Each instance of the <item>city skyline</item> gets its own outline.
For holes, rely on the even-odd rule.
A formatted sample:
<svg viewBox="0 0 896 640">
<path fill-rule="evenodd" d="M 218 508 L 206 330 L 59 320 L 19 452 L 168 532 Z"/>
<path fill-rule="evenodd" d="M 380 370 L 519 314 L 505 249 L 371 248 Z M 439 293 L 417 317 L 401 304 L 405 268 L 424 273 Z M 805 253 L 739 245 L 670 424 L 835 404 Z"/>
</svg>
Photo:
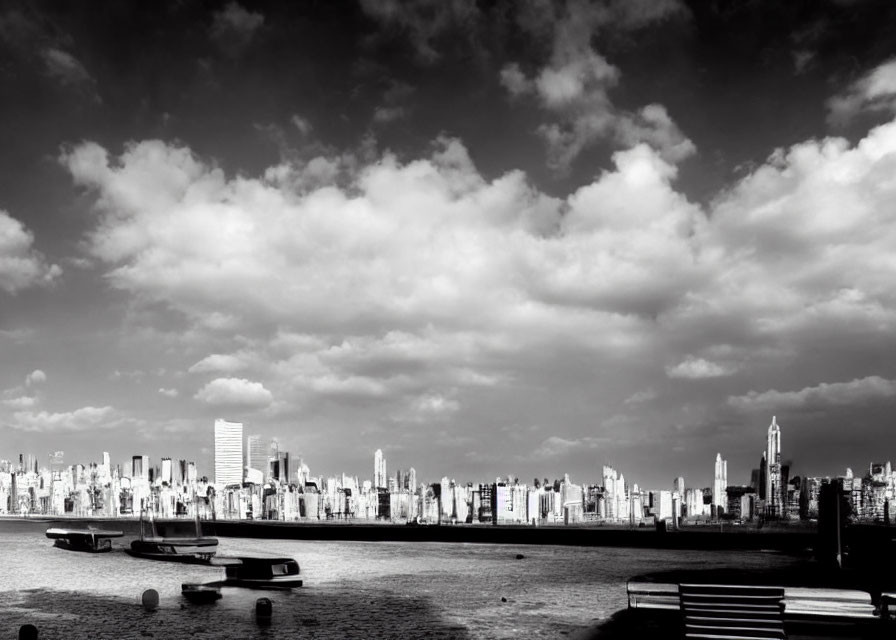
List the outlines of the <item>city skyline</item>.
<svg viewBox="0 0 896 640">
<path fill-rule="evenodd" d="M 783 509 L 788 479 L 798 476 L 824 478 L 853 477 L 855 469 L 873 468 L 890 461 L 890 457 L 877 458 L 854 465 L 847 464 L 821 473 L 809 474 L 793 463 L 792 458 L 782 458 L 781 427 L 773 415 L 767 430 L 767 446 L 757 467 L 735 470 L 733 481 L 729 483 L 727 461 L 717 452 L 711 481 L 694 480 L 695 475 L 700 478 L 701 474 L 678 475 L 666 483 L 650 484 L 640 481 L 635 470 L 629 470 L 629 479 L 625 480 L 625 471 L 602 462 L 602 476 L 597 475 L 597 468 L 578 479 L 584 483 L 597 484 L 599 479 L 610 495 L 627 491 L 634 487 L 650 491 L 671 489 L 681 495 L 684 488 L 704 490 L 713 506 L 724 507 L 728 488 L 753 487 L 766 503 L 771 514 L 778 513 Z M 213 426 L 214 456 L 207 470 L 188 456 L 177 461 L 182 465 L 189 464 L 197 476 L 207 477 L 210 484 L 267 483 L 271 477 L 282 483 L 295 483 L 297 479 L 309 476 L 309 460 L 279 448 L 279 438 L 266 439 L 256 434 L 244 435 L 243 424 L 217 418 Z M 28 470 L 58 470 L 62 467 L 100 465 L 109 470 L 117 465 L 123 474 L 147 479 L 153 469 L 165 476 L 166 461 L 168 466 L 167 477 L 171 476 L 172 460 L 169 454 L 160 458 L 161 465 L 152 465 L 150 456 L 143 454 L 125 457 L 125 464 L 111 465 L 112 455 L 103 450 L 101 463 L 91 460 L 81 460 L 64 465 L 65 451 L 55 450 L 42 457 L 31 451 L 22 451 L 12 456 L 0 449 L 0 460 L 14 466 L 18 457 L 19 465 Z M 381 448 L 371 452 L 374 461 L 372 474 L 368 477 L 362 472 L 330 469 L 311 476 L 319 478 L 344 476 L 367 480 L 373 490 L 391 489 L 393 480 L 400 486 L 407 483 L 412 487 L 417 486 L 417 473 L 413 465 L 398 467 L 397 476 L 388 474 L 387 457 Z M 463 478 L 442 467 L 420 477 L 424 485 L 441 477 L 464 483 L 475 483 L 493 477 Z M 513 478 L 526 483 L 528 476 L 524 469 L 523 474 L 495 475 L 498 480 Z M 571 478 L 567 470 L 560 470 L 544 476 L 545 482 L 560 477 Z M 536 483 L 541 477 L 537 472 L 534 476 Z"/>
<path fill-rule="evenodd" d="M 603 465 L 600 482 L 575 482 L 567 472 L 561 478 L 534 478 L 531 484 L 515 475 L 463 481 L 444 474 L 439 481 L 418 483 L 414 467 L 387 477 L 387 460 L 380 448 L 373 452 L 373 479 L 343 473 L 315 475 L 301 458 L 294 464 L 274 439 L 264 448 L 258 435 L 247 436 L 242 446 L 242 423 L 214 420 L 215 457 L 214 477 L 203 476 L 193 461 L 164 457 L 154 466 L 147 455 L 132 455 L 131 466 L 112 465 L 109 452 L 103 452 L 102 463 L 65 465 L 61 450 L 48 457 L 50 465 L 42 467 L 34 455 L 19 454 L 17 462 L 0 458 L 0 514 L 60 514 L 127 517 L 148 508 L 156 518 L 204 513 L 206 517 L 245 520 L 317 521 L 322 520 L 384 520 L 394 522 L 525 524 L 558 524 L 607 523 L 643 527 L 649 523 L 677 528 L 680 522 L 693 525 L 728 521 L 740 526 L 746 522 L 761 527 L 766 520 L 811 523 L 818 519 L 823 486 L 833 484 L 841 488 L 850 518 L 858 522 L 891 524 L 890 507 L 896 488 L 896 477 L 891 462 L 869 462 L 867 473 L 857 475 L 847 467 L 842 475 L 800 476 L 782 458 L 781 428 L 774 415 L 767 431 L 767 446 L 757 468 L 751 470 L 749 484 L 728 484 L 727 462 L 717 452 L 712 487 L 689 486 L 681 475 L 669 487 L 646 487 L 611 466 Z"/>
<path fill-rule="evenodd" d="M 802 8 L 671 0 L 381 3 L 365 0 L 306 3 L 248 1 L 80 7 L 21 0 L 0 6 L 0 436 L 4 451 L 64 452 L 72 458 L 190 455 L 211 471 L 216 448 L 207 427 L 220 416 L 265 439 L 320 468 L 370 474 L 370 452 L 381 448 L 391 468 L 450 469 L 460 479 L 508 473 L 598 479 L 605 464 L 648 486 L 667 486 L 693 468 L 710 488 L 718 452 L 734 480 L 756 468 L 765 446 L 764 484 L 774 485 L 787 464 L 812 477 L 862 467 L 896 445 L 891 421 L 896 402 L 896 182 L 896 57 L 896 8 L 880 2 L 821 2 Z M 773 414 L 786 426 L 783 454 L 766 431 Z"/>
</svg>

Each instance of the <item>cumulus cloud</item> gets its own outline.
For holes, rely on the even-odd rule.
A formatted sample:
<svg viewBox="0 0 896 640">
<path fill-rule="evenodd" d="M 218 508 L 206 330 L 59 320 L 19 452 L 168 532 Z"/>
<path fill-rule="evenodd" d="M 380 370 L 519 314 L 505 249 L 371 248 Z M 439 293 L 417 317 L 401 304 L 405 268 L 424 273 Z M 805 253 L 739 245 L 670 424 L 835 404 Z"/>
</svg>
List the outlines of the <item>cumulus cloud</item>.
<svg viewBox="0 0 896 640">
<path fill-rule="evenodd" d="M 564 438 L 557 436 L 550 436 L 543 441 L 538 447 L 534 453 L 539 456 L 568 457 L 573 451 L 594 449 L 600 445 L 606 443 L 603 439 L 594 437 L 570 438 Z"/>
<path fill-rule="evenodd" d="M 713 223 L 708 229 L 704 255 L 725 259 L 713 281 L 714 305 L 735 311 L 750 308 L 751 319 L 761 324 L 764 332 L 779 331 L 807 323 L 817 326 L 825 320 L 840 321 L 853 314 L 882 328 L 893 321 L 890 317 L 896 297 L 890 284 L 896 276 L 896 264 L 891 257 L 896 246 L 896 219 L 889 203 L 896 194 L 896 183 L 889 177 L 896 168 L 896 121 L 873 129 L 853 147 L 841 137 L 807 141 L 774 152 L 766 162 L 720 197 L 713 205 Z"/>
<path fill-rule="evenodd" d="M 238 356 L 229 354 L 212 354 L 195 363 L 189 369 L 189 373 L 213 373 L 217 372 L 232 373 L 245 369 L 248 366 L 244 359 Z"/>
<path fill-rule="evenodd" d="M 673 366 L 666 366 L 666 375 L 671 378 L 699 379 L 706 378 L 713 378 L 731 375 L 737 370 L 734 367 L 717 363 L 700 358 L 696 358 L 689 355 L 685 360 Z"/>
<path fill-rule="evenodd" d="M 178 390 L 174 388 L 167 388 L 161 387 L 163 388 L 159 388 L 158 393 L 164 396 L 171 398 L 175 398 L 179 396 Z"/>
<path fill-rule="evenodd" d="M 645 141 L 660 151 L 667 160 L 678 161 L 694 153 L 695 146 L 679 129 L 662 105 L 649 105 L 634 114 L 615 108 L 608 93 L 620 81 L 621 71 L 591 46 L 594 35 L 602 31 L 635 30 L 673 15 L 686 13 L 681 4 L 675 1 L 651 3 L 633 2 L 590 3 L 574 0 L 553 5 L 543 5 L 536 21 L 531 10 L 521 12 L 520 24 L 533 38 L 550 30 L 553 43 L 550 62 L 539 69 L 530 77 L 525 74 L 517 61 L 506 64 L 500 72 L 500 82 L 511 95 L 518 96 L 529 93 L 535 95 L 551 119 L 540 126 L 538 132 L 547 144 L 549 165 L 558 170 L 565 170 L 584 149 L 598 140 L 609 138 L 625 146 Z"/>
<path fill-rule="evenodd" d="M 36 405 L 38 401 L 36 397 L 30 396 L 18 396 L 2 400 L 3 404 L 15 410 L 28 409 Z"/>
<path fill-rule="evenodd" d="M 827 103 L 829 112 L 828 119 L 832 124 L 844 124 L 862 110 L 896 110 L 896 59 L 891 59 L 868 72 L 849 86 L 847 90 L 829 99 Z"/>
<path fill-rule="evenodd" d="M 264 16 L 259 13 L 248 11 L 236 2 L 231 2 L 215 14 L 209 33 L 211 38 L 226 55 L 233 57 L 239 57 L 251 43 L 257 32 L 264 24 Z"/>
<path fill-rule="evenodd" d="M 65 51 L 54 48 L 47 48 L 41 54 L 46 65 L 47 73 L 64 85 L 80 85 L 86 83 L 92 83 L 93 79 L 83 65 L 71 54 Z"/>
<path fill-rule="evenodd" d="M 805 409 L 811 410 L 842 406 L 842 407 L 861 406 L 871 402 L 887 400 L 896 397 L 896 380 L 890 380 L 875 375 L 846 382 L 822 383 L 816 386 L 806 387 L 798 391 L 783 391 L 772 390 L 761 392 L 751 391 L 745 395 L 728 397 L 728 404 L 736 409 L 743 411 L 791 411 Z"/>
<path fill-rule="evenodd" d="M 36 369 L 27 375 L 25 381 L 26 386 L 30 386 L 46 382 L 47 378 L 46 374 L 41 369 Z"/>
<path fill-rule="evenodd" d="M 23 224 L 4 210 L 0 210 L 0 288 L 11 294 L 30 287 L 50 284 L 62 274 L 61 268 L 55 264 L 49 265 L 41 253 L 33 249 L 34 236 Z"/>
<path fill-rule="evenodd" d="M 194 398 L 210 405 L 223 406 L 265 407 L 271 404 L 273 400 L 273 394 L 260 383 L 241 378 L 218 378 L 208 383 L 195 394 Z"/>
<path fill-rule="evenodd" d="M 121 425 L 121 420 L 112 407 L 108 406 L 98 407 L 88 406 L 68 412 L 52 413 L 45 411 L 36 412 L 28 411 L 15 412 L 11 421 L 7 426 L 20 431 L 53 433 L 66 432 L 82 432 L 92 430 L 114 428 Z"/>
<path fill-rule="evenodd" d="M 407 421 L 414 398 L 439 396 L 458 403 L 458 411 L 444 413 L 457 429 L 472 429 L 463 419 L 526 407 L 524 420 L 547 420 L 534 389 L 565 389 L 592 422 L 596 408 L 638 402 L 634 390 L 662 386 L 668 377 L 684 379 L 715 378 L 713 385 L 701 385 L 677 422 L 695 423 L 729 397 L 746 391 L 737 385 L 767 365 L 801 382 L 840 368 L 844 342 L 855 355 L 855 366 L 896 345 L 896 262 L 896 229 L 890 204 L 896 197 L 896 122 L 875 128 L 854 145 L 838 138 L 806 141 L 776 152 L 704 207 L 690 201 L 674 187 L 678 168 L 647 143 L 615 153 L 612 167 L 571 193 L 548 197 L 517 170 L 487 179 L 478 171 L 460 140 L 439 139 L 427 157 L 401 161 L 390 152 L 355 158 L 339 174 L 310 185 L 247 175 L 232 177 L 183 146 L 156 141 L 133 143 L 118 155 L 87 142 L 67 150 L 61 159 L 76 181 L 94 193 L 96 219 L 85 244 L 113 287 L 176 311 L 213 346 L 193 371 L 229 376 L 240 366 L 220 352 L 222 334 L 241 337 L 229 343 L 249 379 L 264 380 L 269 392 L 259 394 L 271 412 L 300 407 L 359 411 L 383 428 L 392 418 Z M 624 431 L 639 425 L 604 421 L 597 428 Z M 287 161 L 280 166 L 287 172 L 301 170 Z M 196 395 L 201 400 L 224 382 Z M 607 370 L 619 381 L 606 385 Z"/>
</svg>

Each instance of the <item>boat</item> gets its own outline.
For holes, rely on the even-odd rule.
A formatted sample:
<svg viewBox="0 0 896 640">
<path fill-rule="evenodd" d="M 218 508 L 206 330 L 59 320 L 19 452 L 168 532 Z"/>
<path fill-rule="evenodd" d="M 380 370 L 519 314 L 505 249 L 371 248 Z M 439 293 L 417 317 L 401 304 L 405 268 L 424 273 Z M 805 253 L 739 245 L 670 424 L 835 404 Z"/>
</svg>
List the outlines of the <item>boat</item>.
<svg viewBox="0 0 896 640">
<path fill-rule="evenodd" d="M 54 546 L 69 550 L 95 553 L 112 551 L 112 544 L 110 538 L 119 537 L 124 535 L 122 531 L 93 529 L 91 528 L 83 529 L 49 528 L 46 532 L 46 537 L 54 540 Z"/>
<path fill-rule="evenodd" d="M 140 520 L 140 538 L 131 542 L 131 547 L 127 551 L 131 556 L 147 559 L 189 563 L 207 563 L 216 554 L 218 546 L 218 538 L 202 535 L 197 509 L 195 519 L 196 535 L 191 537 L 163 536 L 158 535 L 152 515 L 152 509 L 148 510 L 152 536 L 145 536 L 143 520 L 144 509 L 141 505 Z"/>
<path fill-rule="evenodd" d="M 214 584 L 206 583 L 182 583 L 182 594 L 186 599 L 195 604 L 209 604 L 221 599 L 222 595 L 220 591 L 220 587 Z"/>
<path fill-rule="evenodd" d="M 209 562 L 214 566 L 219 566 L 225 569 L 225 580 L 215 584 L 222 586 L 228 586 L 258 589 L 290 589 L 303 586 L 303 581 L 299 578 L 300 570 L 298 562 L 291 558 L 275 556 L 237 556 L 235 557 L 218 557 Z"/>
</svg>

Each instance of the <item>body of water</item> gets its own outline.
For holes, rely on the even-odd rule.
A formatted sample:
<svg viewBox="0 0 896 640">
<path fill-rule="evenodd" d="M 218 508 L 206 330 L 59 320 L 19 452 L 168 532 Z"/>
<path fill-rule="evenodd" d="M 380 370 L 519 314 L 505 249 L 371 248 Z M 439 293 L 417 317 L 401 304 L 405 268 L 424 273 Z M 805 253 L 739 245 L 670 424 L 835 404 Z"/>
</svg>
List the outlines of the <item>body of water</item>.
<svg viewBox="0 0 896 640">
<path fill-rule="evenodd" d="M 44 638 L 223 638 L 406 638 L 413 637 L 470 638 L 567 637 L 593 628 L 626 606 L 626 580 L 635 575 L 666 569 L 735 567 L 754 568 L 787 566 L 795 560 L 775 553 L 732 551 L 700 551 L 430 543 L 288 541 L 221 538 L 219 554 L 268 553 L 293 557 L 299 562 L 305 587 L 288 592 L 263 592 L 225 587 L 223 599 L 212 605 L 192 605 L 180 596 L 181 582 L 213 579 L 221 575 L 221 569 L 136 559 L 123 553 L 129 539 L 115 540 L 116 549 L 107 554 L 89 554 L 56 549 L 35 523 L 16 527 L 6 523 L 0 531 L 0 637 L 13 637 L 20 624 L 35 623 Z M 271 597 L 275 614 L 270 627 L 260 628 L 253 617 L 256 598 Z M 161 594 L 159 611 L 147 613 L 139 605 L 141 593 L 151 587 Z"/>
</svg>

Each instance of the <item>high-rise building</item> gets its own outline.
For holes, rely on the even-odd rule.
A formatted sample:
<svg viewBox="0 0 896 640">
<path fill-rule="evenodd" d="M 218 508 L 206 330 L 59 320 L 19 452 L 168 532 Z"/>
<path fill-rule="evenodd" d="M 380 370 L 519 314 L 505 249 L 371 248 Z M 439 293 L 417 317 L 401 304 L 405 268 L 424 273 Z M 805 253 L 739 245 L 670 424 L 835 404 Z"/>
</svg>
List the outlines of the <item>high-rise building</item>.
<svg viewBox="0 0 896 640">
<path fill-rule="evenodd" d="M 778 517 L 783 515 L 783 499 L 785 488 L 782 477 L 781 458 L 781 435 L 780 426 L 775 422 L 777 417 L 773 416 L 772 422 L 768 429 L 768 435 L 766 455 L 767 461 L 766 492 L 766 512 L 768 516 Z"/>
<path fill-rule="evenodd" d="M 215 484 L 237 484 L 242 482 L 243 476 L 243 454 L 242 449 L 243 427 L 242 423 L 229 422 L 222 419 L 216 419 L 214 425 L 215 453 Z"/>
<path fill-rule="evenodd" d="M 685 492 L 685 485 L 683 477 L 679 476 L 674 480 L 673 485 L 673 492 L 678 493 L 683 497 Z"/>
<path fill-rule="evenodd" d="M 377 449 L 374 455 L 374 488 L 387 488 L 388 484 L 386 466 L 386 461 L 381 450 Z"/>
<path fill-rule="evenodd" d="M 170 486 L 173 481 L 173 471 L 172 460 L 169 458 L 161 458 L 161 467 L 160 474 L 159 478 L 161 482 L 167 482 Z"/>
<path fill-rule="evenodd" d="M 411 467 L 408 472 L 408 482 L 409 488 L 412 493 L 416 493 L 417 488 L 416 485 L 416 473 L 415 468 Z"/>
<path fill-rule="evenodd" d="M 278 448 L 278 453 L 276 462 L 271 464 L 276 468 L 272 473 L 275 479 L 280 482 L 288 482 L 291 467 L 290 460 L 290 456 L 289 452 Z"/>
<path fill-rule="evenodd" d="M 246 466 L 262 472 L 265 477 L 270 473 L 270 457 L 271 443 L 267 441 L 260 435 L 249 435 L 246 440 Z"/>
<path fill-rule="evenodd" d="M 631 512 L 625 485 L 624 475 L 618 473 L 614 468 L 604 465 L 602 474 L 605 497 L 604 504 L 604 511 L 601 515 L 609 520 L 628 520 Z"/>
<path fill-rule="evenodd" d="M 149 457 L 144 455 L 145 456 L 132 456 L 132 479 L 140 479 L 149 480 Z"/>
<path fill-rule="evenodd" d="M 723 510 L 727 507 L 727 461 L 723 460 L 718 452 L 715 463 L 714 482 L 712 492 L 712 506 Z"/>
</svg>

